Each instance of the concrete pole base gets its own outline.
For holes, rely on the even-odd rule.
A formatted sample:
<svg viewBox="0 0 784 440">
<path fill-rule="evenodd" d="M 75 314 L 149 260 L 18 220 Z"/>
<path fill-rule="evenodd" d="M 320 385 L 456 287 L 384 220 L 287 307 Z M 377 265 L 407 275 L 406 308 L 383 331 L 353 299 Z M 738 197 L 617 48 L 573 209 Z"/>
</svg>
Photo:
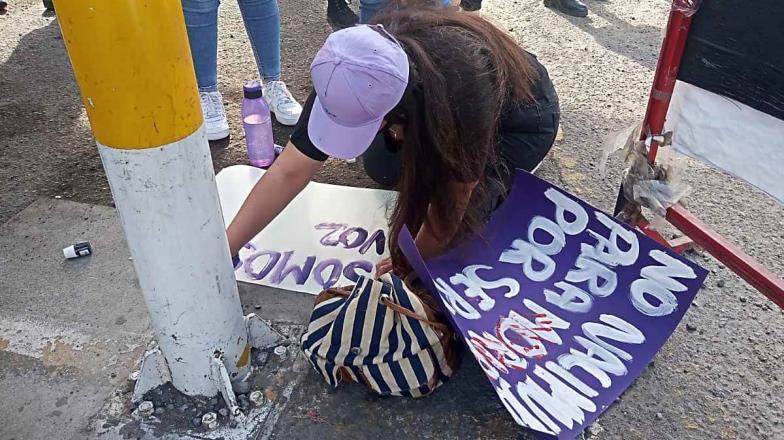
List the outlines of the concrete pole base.
<svg viewBox="0 0 784 440">
<path fill-rule="evenodd" d="M 154 389 L 171 381 L 171 374 L 165 358 L 158 347 L 145 352 L 139 370 L 133 373 L 132 378 L 136 380 L 132 397 L 132 403 L 137 404 L 141 402 L 145 394 Z M 222 356 L 219 355 L 211 359 L 211 380 L 223 398 L 230 413 L 231 418 L 241 423 L 245 421 L 245 417 L 238 405 L 234 389 L 238 382 L 249 381 L 251 374 L 239 378 L 232 383 Z M 244 317 L 247 331 L 247 338 L 251 348 L 264 349 L 279 345 L 285 338 L 272 327 L 270 323 L 255 314 L 250 314 Z"/>
</svg>

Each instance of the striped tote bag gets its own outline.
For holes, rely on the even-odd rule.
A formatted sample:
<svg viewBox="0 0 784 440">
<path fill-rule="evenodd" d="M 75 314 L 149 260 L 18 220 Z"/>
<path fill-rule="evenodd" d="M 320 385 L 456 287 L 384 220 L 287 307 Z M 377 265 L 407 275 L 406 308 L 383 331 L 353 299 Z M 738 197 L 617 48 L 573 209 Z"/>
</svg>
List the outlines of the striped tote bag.
<svg viewBox="0 0 784 440">
<path fill-rule="evenodd" d="M 421 297 L 416 294 L 398 277 L 387 273 L 378 280 L 363 276 L 353 288 L 327 289 L 317 297 L 308 328 L 301 340 L 303 352 L 316 370 L 331 386 L 336 387 L 341 383 L 363 383 L 380 395 L 418 397 L 430 394 L 454 373 L 458 363 L 454 343 L 454 333 L 448 325 L 438 319 L 433 306 L 422 300 L 429 297 L 425 290 Z"/>
</svg>

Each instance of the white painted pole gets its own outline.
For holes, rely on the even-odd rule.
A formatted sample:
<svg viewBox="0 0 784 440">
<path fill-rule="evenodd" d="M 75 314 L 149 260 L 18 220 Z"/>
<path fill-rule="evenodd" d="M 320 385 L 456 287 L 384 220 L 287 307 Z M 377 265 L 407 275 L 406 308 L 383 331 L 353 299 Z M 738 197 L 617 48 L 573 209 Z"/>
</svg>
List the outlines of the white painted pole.
<svg viewBox="0 0 784 440">
<path fill-rule="evenodd" d="M 248 338 L 230 258 L 207 139 L 204 134 L 200 105 L 181 7 L 179 0 L 138 1 L 134 0 L 69 0 L 58 4 L 58 16 L 68 51 L 125 233 L 156 336 L 174 386 L 187 395 L 215 395 L 219 390 L 212 372 L 213 357 L 221 355 L 230 377 L 244 377 L 250 369 Z"/>
</svg>

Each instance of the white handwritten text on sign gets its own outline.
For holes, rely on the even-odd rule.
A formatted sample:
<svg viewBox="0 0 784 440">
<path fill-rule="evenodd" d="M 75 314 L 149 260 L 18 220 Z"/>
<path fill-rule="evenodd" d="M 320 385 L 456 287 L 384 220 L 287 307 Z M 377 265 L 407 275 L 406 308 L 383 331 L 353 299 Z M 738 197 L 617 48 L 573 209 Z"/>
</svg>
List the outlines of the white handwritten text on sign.
<svg viewBox="0 0 784 440">
<path fill-rule="evenodd" d="M 347 285 L 357 281 L 359 276 L 371 273 L 376 263 L 388 255 L 387 232 L 387 207 L 394 199 L 396 192 L 310 183 L 272 223 L 248 243 L 240 253 L 242 267 L 236 272 L 237 280 L 315 294 L 326 288 L 337 285 Z M 263 170 L 248 166 L 233 166 L 222 170 L 216 178 L 226 225 L 230 223 L 255 184 L 264 174 Z"/>
<path fill-rule="evenodd" d="M 470 240 L 448 254 L 425 263 L 416 254 L 409 236 L 401 239 L 401 246 L 421 277 L 432 286 L 507 409 L 518 423 L 538 432 L 565 438 L 573 438 L 623 392 L 647 365 L 677 325 L 707 274 L 704 270 L 600 212 L 528 173 L 519 172 L 512 193 L 478 238 Z"/>
</svg>

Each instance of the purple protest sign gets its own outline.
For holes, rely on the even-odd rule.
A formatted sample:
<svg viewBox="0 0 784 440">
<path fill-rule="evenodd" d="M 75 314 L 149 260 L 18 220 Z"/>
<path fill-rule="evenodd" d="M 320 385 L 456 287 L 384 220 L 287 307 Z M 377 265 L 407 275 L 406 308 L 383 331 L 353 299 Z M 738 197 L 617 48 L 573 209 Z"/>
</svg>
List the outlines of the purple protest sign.
<svg viewBox="0 0 784 440">
<path fill-rule="evenodd" d="M 529 173 L 518 171 L 511 194 L 481 233 L 440 257 L 423 262 L 409 233 L 400 234 L 399 245 L 420 277 L 440 296 L 440 300 L 501 399 L 517 423 L 545 437 L 573 438 L 595 420 L 641 373 L 677 326 L 705 279 L 707 271 L 580 200 Z"/>
</svg>

